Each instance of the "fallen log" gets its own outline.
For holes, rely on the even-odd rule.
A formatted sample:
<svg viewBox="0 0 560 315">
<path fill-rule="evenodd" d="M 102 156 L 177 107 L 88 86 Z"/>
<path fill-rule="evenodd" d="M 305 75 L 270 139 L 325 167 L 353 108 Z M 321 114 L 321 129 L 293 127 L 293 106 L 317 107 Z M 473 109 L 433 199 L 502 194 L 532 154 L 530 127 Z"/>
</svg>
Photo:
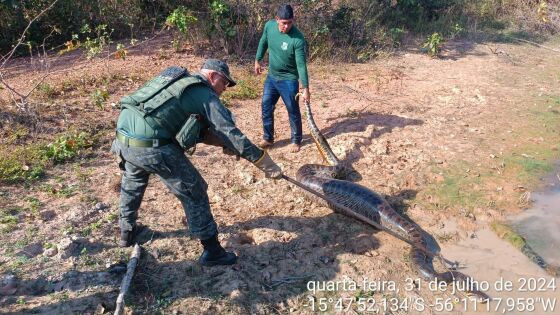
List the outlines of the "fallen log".
<svg viewBox="0 0 560 315">
<path fill-rule="evenodd" d="M 127 270 L 125 275 L 121 283 L 120 290 L 117 300 L 114 315 L 122 315 L 124 311 L 125 303 L 124 299 L 128 291 L 137 265 L 141 255 L 141 247 L 136 243 L 132 252 L 131 257 L 127 265 Z"/>
</svg>

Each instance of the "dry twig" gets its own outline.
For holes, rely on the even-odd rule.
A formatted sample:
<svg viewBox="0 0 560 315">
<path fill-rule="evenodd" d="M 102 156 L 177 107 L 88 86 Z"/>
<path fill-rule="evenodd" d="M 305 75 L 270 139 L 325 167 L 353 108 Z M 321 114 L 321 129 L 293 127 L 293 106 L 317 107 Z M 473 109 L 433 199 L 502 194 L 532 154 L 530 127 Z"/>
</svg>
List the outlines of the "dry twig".
<svg viewBox="0 0 560 315">
<path fill-rule="evenodd" d="M 545 49 L 559 53 L 560 53 L 560 50 L 556 50 L 556 49 L 545 46 L 534 42 L 523 39 L 510 36 L 512 39 L 523 42 L 531 44 Z"/>
<path fill-rule="evenodd" d="M 49 75 L 48 73 L 25 95 L 17 91 L 6 82 L 3 75 L 2 69 L 4 69 L 7 63 L 11 58 L 16 51 L 22 44 L 25 38 L 27 32 L 31 25 L 44 14 L 52 8 L 59 0 L 54 0 L 51 4 L 41 11 L 41 12 L 31 19 L 18 40 L 10 52 L 1 58 L 2 62 L 0 66 L 0 82 L 11 92 L 12 100 L 14 100 L 16 104 L 18 103 L 15 98 L 15 96 L 19 97 L 19 102 L 24 105 L 31 92 L 36 89 L 38 85 L 42 83 L 45 78 Z"/>
<path fill-rule="evenodd" d="M 141 255 L 141 247 L 137 244 L 135 244 L 132 254 L 127 266 L 127 271 L 122 281 L 119 294 L 117 299 L 115 312 L 114 313 L 115 315 L 119 315 L 123 314 L 124 310 L 125 303 L 124 299 L 129 289 L 131 283 L 132 277 L 133 279 L 135 269 L 137 265 Z"/>
<path fill-rule="evenodd" d="M 388 105 L 390 105 L 385 98 L 381 98 L 369 96 L 364 93 L 353 88 L 347 85 L 343 85 L 343 87 L 349 90 L 354 93 L 358 94 L 361 100 L 361 98 L 363 98 L 372 103 L 367 104 L 357 111 L 361 113 L 366 109 L 373 103 L 378 102 Z"/>
<path fill-rule="evenodd" d="M 22 33 L 17 43 L 13 48 L 6 56 L 2 57 L 3 61 L 4 60 L 0 66 L 0 68 L 3 68 L 8 61 L 12 56 L 20 45 L 22 44 L 24 39 L 25 39 L 25 35 L 32 24 L 33 23 L 40 17 L 48 11 L 54 6 L 58 0 L 54 0 L 50 5 L 43 10 L 30 21 Z"/>
</svg>

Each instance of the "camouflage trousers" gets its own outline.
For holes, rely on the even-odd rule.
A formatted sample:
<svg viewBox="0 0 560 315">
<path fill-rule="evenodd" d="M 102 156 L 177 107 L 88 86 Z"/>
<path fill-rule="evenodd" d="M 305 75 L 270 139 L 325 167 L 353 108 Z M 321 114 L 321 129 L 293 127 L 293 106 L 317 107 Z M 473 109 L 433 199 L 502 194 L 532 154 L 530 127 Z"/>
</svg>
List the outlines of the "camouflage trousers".
<svg viewBox="0 0 560 315">
<path fill-rule="evenodd" d="M 200 239 L 208 239 L 217 233 L 217 226 L 211 213 L 207 192 L 207 184 L 193 165 L 185 156 L 179 146 L 172 144 L 159 147 L 144 148 L 140 147 L 129 147 L 115 139 L 110 150 L 119 157 L 119 166 L 123 172 L 121 183 L 120 208 L 120 216 L 119 225 L 122 231 L 130 231 L 135 226 L 138 215 L 138 211 L 151 174 L 156 174 L 168 188 L 181 202 L 185 212 L 191 234 Z"/>
</svg>

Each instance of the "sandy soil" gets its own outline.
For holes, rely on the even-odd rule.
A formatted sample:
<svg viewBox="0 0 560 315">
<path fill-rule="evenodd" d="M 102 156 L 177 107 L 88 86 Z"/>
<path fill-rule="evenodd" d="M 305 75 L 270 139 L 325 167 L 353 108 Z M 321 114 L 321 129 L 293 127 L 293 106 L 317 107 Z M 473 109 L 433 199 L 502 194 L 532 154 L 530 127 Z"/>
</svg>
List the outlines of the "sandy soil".
<svg viewBox="0 0 560 315">
<path fill-rule="evenodd" d="M 413 49 L 367 64 L 311 64 L 314 117 L 337 155 L 357 171 L 356 181 L 386 196 L 391 204 L 443 243 L 464 240 L 448 248 L 443 245 L 445 256 L 471 267 L 464 270 L 476 279 L 489 280 L 506 273 L 508 277 L 539 276 L 543 274 L 484 228 L 490 222 L 520 211 L 515 190 L 519 184 L 514 181 L 487 188 L 504 206 L 471 208 L 477 220 L 463 214 L 460 207 L 433 212 L 422 205 L 435 201 L 425 188 L 444 179 L 440 170 L 462 161 L 483 167 L 496 165 L 495 157 L 512 148 L 521 136 L 516 130 L 528 119 L 524 112 L 542 100 L 543 95 L 558 96 L 560 81 L 556 70 L 560 54 L 531 46 L 495 43 L 448 42 L 441 58 L 433 59 Z M 405 285 L 417 276 L 409 264 L 407 245 L 312 201 L 286 182 L 267 180 L 252 164 L 222 155 L 220 150 L 200 145 L 191 159 L 208 183 L 212 209 L 226 247 L 241 256 L 238 264 L 230 267 L 201 268 L 196 262 L 202 246 L 187 233 L 182 207 L 155 176 L 144 197 L 139 220 L 146 228 L 139 238 L 145 250 L 127 304 L 134 313 L 217 314 L 260 313 L 314 313 L 322 301 L 335 313 L 353 312 L 337 310 L 337 301 L 361 314 L 356 301 L 369 298 L 389 303 L 386 314 L 447 314 L 452 312 L 438 309 L 437 302 L 453 301 L 455 314 L 463 311 L 455 299 L 463 295 Z M 41 113 L 39 138 L 76 128 L 97 131 L 101 138 L 92 151 L 76 162 L 55 167 L 40 181 L 27 186 L 2 185 L 3 207 L 26 204 L 25 197 L 31 196 L 41 201 L 39 216 L 21 216 L 17 229 L 2 236 L 0 267 L 2 271 L 1 312 L 92 313 L 113 309 L 121 276 L 115 264 L 127 260 L 131 250 L 116 247 L 116 226 L 118 169 L 108 151 L 118 110 L 107 104 L 102 110 L 90 104 L 89 93 L 77 88 L 35 107 Z M 112 103 L 167 66 L 180 64 L 195 70 L 203 61 L 189 52 L 172 53 L 164 40 L 152 42 L 130 52 L 126 61 L 86 61 L 76 53 L 62 57 L 54 66 L 55 71 L 46 81 L 55 85 L 70 79 L 92 88 L 92 78 L 119 74 L 107 86 Z M 302 164 L 322 162 L 307 132 L 300 153 L 289 153 L 289 128 L 286 112 L 279 103 L 276 113 L 276 145 L 269 153 L 291 177 Z M 238 126 L 256 142 L 261 138 L 259 99 L 233 102 Z M 8 81 L 21 89 L 40 77 L 27 60 L 15 61 Z M 45 183 L 60 188 L 75 187 L 74 193 L 64 199 L 40 189 Z M 309 285 L 339 284 L 312 294 Z M 377 281 L 396 284 L 396 289 L 377 287 Z M 246 73 L 251 67 L 233 66 L 233 73 Z M 351 282 L 370 285 L 368 289 L 348 287 Z M 52 254 L 46 243 L 57 245 L 58 253 Z M 422 303 L 423 311 L 403 303 Z M 395 301 L 401 304 L 390 310 Z"/>
</svg>

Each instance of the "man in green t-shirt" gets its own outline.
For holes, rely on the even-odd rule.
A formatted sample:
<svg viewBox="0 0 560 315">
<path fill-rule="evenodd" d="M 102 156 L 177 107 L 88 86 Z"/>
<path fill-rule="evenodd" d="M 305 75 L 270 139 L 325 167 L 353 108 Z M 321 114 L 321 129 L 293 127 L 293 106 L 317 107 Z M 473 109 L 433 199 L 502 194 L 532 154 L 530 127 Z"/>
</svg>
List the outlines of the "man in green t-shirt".
<svg viewBox="0 0 560 315">
<path fill-rule="evenodd" d="M 127 247 L 132 245 L 138 229 L 136 222 L 139 208 L 151 174 L 156 174 L 180 201 L 186 214 L 190 232 L 201 240 L 204 250 L 199 259 L 200 264 L 206 266 L 235 264 L 237 258 L 234 253 L 226 252 L 219 242 L 217 227 L 210 210 L 206 183 L 200 174 L 185 155 L 183 151 L 193 148 L 197 142 L 220 146 L 227 152 L 244 158 L 266 173 L 266 177 L 277 179 L 283 176 L 280 167 L 274 163 L 267 153 L 256 146 L 236 127 L 232 113 L 220 102 L 219 97 L 227 88 L 235 85 L 226 62 L 214 59 L 210 59 L 205 61 L 199 73 L 189 74 L 185 69 L 178 67 L 170 67 L 148 82 L 137 91 L 121 99 L 120 104 L 122 109 L 118 119 L 116 136 L 111 149 L 119 158 L 119 166 L 123 172 L 121 185 L 119 226 L 121 230 L 120 246 Z"/>
<path fill-rule="evenodd" d="M 302 125 L 299 104 L 295 97 L 299 90 L 298 78 L 303 88 L 302 95 L 304 101 L 310 101 L 310 96 L 306 60 L 306 43 L 303 35 L 293 24 L 294 15 L 291 5 L 281 5 L 278 9 L 275 20 L 270 20 L 265 24 L 256 55 L 254 70 L 257 75 L 262 73 L 261 61 L 268 48 L 269 54 L 269 73 L 264 84 L 262 103 L 263 141 L 260 146 L 264 148 L 274 145 L 274 112 L 276 103 L 281 96 L 288 112 L 291 130 L 292 153 L 299 151 L 302 139 Z"/>
</svg>

